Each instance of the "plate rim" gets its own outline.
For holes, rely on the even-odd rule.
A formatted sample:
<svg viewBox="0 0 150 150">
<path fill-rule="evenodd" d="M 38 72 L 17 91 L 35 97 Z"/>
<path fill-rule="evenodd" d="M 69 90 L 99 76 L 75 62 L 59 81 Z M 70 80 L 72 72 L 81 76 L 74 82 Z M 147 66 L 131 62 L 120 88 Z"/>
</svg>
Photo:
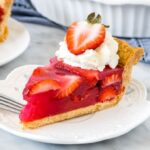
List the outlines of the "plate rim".
<svg viewBox="0 0 150 150">
<path fill-rule="evenodd" d="M 26 33 L 27 38 L 27 42 L 25 44 L 23 49 L 22 47 L 22 51 L 21 49 L 16 55 L 13 55 L 8 58 L 3 59 L 0 63 L 0 66 L 2 66 L 12 61 L 18 57 L 22 54 L 23 54 L 24 51 L 25 53 L 25 49 L 26 51 L 28 47 L 31 39 L 30 34 L 28 30 L 24 25 L 23 23 L 18 21 L 18 20 L 11 18 L 9 18 L 10 25 L 13 21 L 14 22 L 23 28 Z"/>
<path fill-rule="evenodd" d="M 132 130 L 137 127 L 148 119 L 150 115 L 150 111 L 149 114 L 138 123 L 139 124 L 134 125 L 128 129 L 121 130 L 123 131 L 121 132 L 118 131 L 118 134 L 116 131 L 115 135 L 113 134 L 112 134 L 108 137 L 109 136 L 102 138 L 96 138 L 91 140 L 91 139 L 85 141 L 81 141 L 81 142 L 77 140 L 78 141 L 73 140 L 68 141 L 68 142 L 64 140 L 65 141 L 58 139 L 60 140 L 56 140 L 56 138 L 52 138 L 51 136 L 51 139 L 49 138 L 46 139 L 45 136 L 34 135 L 30 133 L 25 132 L 23 135 L 21 132 L 17 131 L 5 126 L 0 123 L 0 129 L 1 129 L 9 133 L 11 133 L 11 134 L 25 139 L 39 142 L 44 143 L 57 144 L 70 145 L 75 144 L 73 145 L 85 144 L 89 144 L 99 142 L 106 140 L 112 139 L 118 137 L 122 136 L 122 135 L 126 134 Z M 148 105 L 150 105 L 150 102 L 147 102 Z"/>
<path fill-rule="evenodd" d="M 46 143 L 57 144 L 68 144 L 66 145 L 75 144 L 85 144 L 99 142 L 105 140 L 114 138 L 118 137 L 127 133 L 133 129 L 138 126 L 149 118 L 150 114 L 150 110 L 148 114 L 147 112 L 146 114 L 137 124 L 137 122 L 131 125 L 133 126 L 126 128 L 125 128 L 120 131 L 115 131 L 115 134 L 114 132 L 105 137 L 97 137 L 89 139 L 85 141 L 86 140 L 79 141 L 81 140 L 75 140 L 75 139 L 67 141 L 66 140 L 62 140 L 51 137 L 46 138 L 45 136 L 38 135 L 26 132 L 23 133 L 19 131 L 13 129 L 0 123 L 0 128 L 12 134 L 23 138 L 28 139 L 35 141 Z M 9 73 L 5 80 L 0 80 L 0 82 L 3 81 L 9 81 L 9 80 L 13 75 L 16 71 L 17 70 L 26 67 L 33 67 L 33 68 L 38 66 L 40 65 L 26 65 L 18 67 Z M 145 87 L 143 83 L 135 79 L 131 79 L 136 82 L 137 82 L 141 85 L 144 90 L 144 96 L 143 100 L 145 104 L 146 102 L 149 106 L 150 108 L 150 102 L 146 99 L 147 95 L 146 87 Z"/>
</svg>

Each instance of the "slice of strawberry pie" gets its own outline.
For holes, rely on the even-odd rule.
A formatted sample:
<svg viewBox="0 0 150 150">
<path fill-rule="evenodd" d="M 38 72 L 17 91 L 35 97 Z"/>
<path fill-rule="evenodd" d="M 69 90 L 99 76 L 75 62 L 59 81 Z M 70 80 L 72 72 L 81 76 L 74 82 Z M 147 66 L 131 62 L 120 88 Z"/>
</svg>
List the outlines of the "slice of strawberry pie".
<svg viewBox="0 0 150 150">
<path fill-rule="evenodd" d="M 86 21 L 76 22 L 69 26 L 66 34 L 65 41 L 60 43 L 60 47 L 53 58 L 50 60 L 50 64 L 46 66 L 36 68 L 33 72 L 23 91 L 23 97 L 27 102 L 20 114 L 20 118 L 21 122 L 25 128 L 35 128 L 49 124 L 84 115 L 98 111 L 115 105 L 119 102 L 123 95 L 130 79 L 132 66 L 137 63 L 142 56 L 144 52 L 142 48 L 134 48 L 130 46 L 124 41 L 112 37 L 110 33 L 106 30 L 106 26 L 101 23 L 101 17 L 93 13 L 88 16 Z"/>
</svg>

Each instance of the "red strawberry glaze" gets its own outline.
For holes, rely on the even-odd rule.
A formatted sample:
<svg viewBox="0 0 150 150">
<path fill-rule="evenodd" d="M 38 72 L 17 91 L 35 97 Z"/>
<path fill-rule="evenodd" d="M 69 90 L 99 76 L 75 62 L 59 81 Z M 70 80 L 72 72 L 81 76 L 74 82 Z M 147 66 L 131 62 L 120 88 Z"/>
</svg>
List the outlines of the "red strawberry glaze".
<svg viewBox="0 0 150 150">
<path fill-rule="evenodd" d="M 102 82 L 106 77 L 117 73 L 122 74 L 123 69 L 119 66 L 113 69 L 106 67 L 103 72 L 98 72 L 100 71 L 82 69 L 78 67 L 73 67 L 62 62 L 57 60 L 58 59 L 54 58 L 50 60 L 51 64 L 45 67 L 39 67 L 34 70 L 23 92 L 23 96 L 26 101 L 27 99 L 27 106 L 26 104 L 20 114 L 20 120 L 23 122 L 27 122 L 36 120 L 44 117 L 51 116 L 70 111 L 76 109 L 88 106 L 93 105 L 98 102 L 104 102 L 110 100 L 109 97 L 111 98 L 121 90 L 121 82 L 119 82 L 114 80 L 112 85 L 108 85 L 109 93 L 107 90 L 107 83 L 103 90 Z M 43 91 L 39 92 L 41 88 L 41 84 L 43 80 L 52 80 L 57 81 L 61 85 L 60 89 L 55 87 L 53 89 L 53 85 L 48 86 L 52 88 L 47 91 Z M 33 92 L 30 92 L 33 88 L 38 90 L 39 93 L 34 92 L 34 94 L 30 94 Z M 61 91 L 66 93 L 62 93 L 63 97 L 59 97 Z M 79 82 L 76 86 L 76 80 L 78 81 L 79 78 Z M 35 85 L 40 85 L 40 89 L 37 88 L 39 87 Z M 114 88 L 111 92 L 112 87 Z M 72 89 L 68 88 L 72 87 Z M 73 80 L 70 82 L 68 81 Z M 49 82 L 52 83 L 54 82 Z M 105 98 L 106 95 L 106 100 Z"/>
<path fill-rule="evenodd" d="M 101 80 L 105 78 L 105 77 L 110 75 L 114 73 L 117 73 L 122 74 L 123 70 L 123 68 L 119 66 L 117 66 L 117 67 L 113 69 L 108 66 L 106 66 L 102 72 L 96 70 L 92 70 L 91 68 L 91 70 L 85 69 L 79 68 L 81 67 L 76 67 L 66 64 L 61 61 L 59 61 L 55 58 L 51 61 L 50 59 L 50 62 L 53 62 L 53 64 L 55 67 L 56 68 L 60 70 L 68 71 L 72 73 L 76 74 L 85 78 L 89 81 L 90 81 L 90 82 L 95 80 L 98 81 L 96 80 Z"/>
<path fill-rule="evenodd" d="M 50 66 L 40 67 L 36 68 L 33 72 L 23 91 L 23 98 L 28 101 L 28 99 L 32 96 L 28 93 L 30 93 L 29 91 L 33 86 L 34 85 L 39 82 L 45 80 L 51 79 L 54 80 L 59 81 L 59 76 L 61 75 L 65 75 L 66 73 L 66 71 L 60 70 L 53 68 L 53 66 L 52 65 L 48 65 Z"/>
<path fill-rule="evenodd" d="M 84 90 L 81 87 L 75 95 L 75 93 L 69 96 L 62 99 L 60 99 L 54 98 L 54 97 L 56 93 L 54 92 L 48 91 L 50 92 L 42 93 L 38 94 L 31 97 L 30 98 L 27 105 L 24 108 L 20 114 L 20 117 L 21 121 L 26 122 L 31 121 L 42 118 L 47 116 L 51 116 L 62 113 L 66 112 L 79 108 L 84 107 L 95 104 L 98 100 L 98 88 L 94 87 L 96 88 L 93 88 L 88 90 Z M 88 85 L 85 89 L 87 89 Z"/>
</svg>

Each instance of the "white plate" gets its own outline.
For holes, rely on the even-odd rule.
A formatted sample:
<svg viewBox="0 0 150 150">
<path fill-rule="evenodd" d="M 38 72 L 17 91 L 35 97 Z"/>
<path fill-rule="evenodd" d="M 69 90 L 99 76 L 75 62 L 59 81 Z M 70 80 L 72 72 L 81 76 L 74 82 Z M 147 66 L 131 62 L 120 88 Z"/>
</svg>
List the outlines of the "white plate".
<svg viewBox="0 0 150 150">
<path fill-rule="evenodd" d="M 30 38 L 28 30 L 23 25 L 23 24 L 18 22 L 18 21 L 15 20 L 10 18 L 9 21 L 9 34 L 7 40 L 3 43 L 0 44 L 0 66 L 1 66 L 11 61 L 23 53 L 26 49 L 29 44 Z"/>
<path fill-rule="evenodd" d="M 124 134 L 128 132 L 140 124 L 148 118 L 150 114 L 150 102 L 146 100 L 146 91 L 144 86 L 139 82 L 135 80 L 132 80 L 126 93 L 126 94 L 120 103 L 115 107 L 89 115 L 66 121 L 43 127 L 33 130 L 22 130 L 19 122 L 18 115 L 4 110 L 0 108 L 0 128 L 18 136 L 33 140 L 47 143 L 68 144 L 76 144 L 91 143 L 108 139 L 116 137 Z M 6 80 L 0 81 L 0 93 L 8 95 L 20 102 L 23 103 L 21 92 L 27 80 L 35 66 L 31 65 L 23 66 L 16 69 L 8 76 Z"/>
</svg>

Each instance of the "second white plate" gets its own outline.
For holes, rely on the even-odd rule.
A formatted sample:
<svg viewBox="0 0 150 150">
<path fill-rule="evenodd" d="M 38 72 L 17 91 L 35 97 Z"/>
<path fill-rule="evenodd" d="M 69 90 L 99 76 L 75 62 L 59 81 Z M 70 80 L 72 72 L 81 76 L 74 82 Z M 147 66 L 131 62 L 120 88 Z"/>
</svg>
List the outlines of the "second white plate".
<svg viewBox="0 0 150 150">
<path fill-rule="evenodd" d="M 0 43 L 0 66 L 1 66 L 13 60 L 24 52 L 29 44 L 30 40 L 30 36 L 28 31 L 23 24 L 11 18 L 9 20 L 9 25 L 8 23 L 9 29 L 9 34 L 7 39 L 4 43 Z"/>
<path fill-rule="evenodd" d="M 146 92 L 145 87 L 141 83 L 136 80 L 132 80 L 126 93 L 124 97 L 118 105 L 112 108 L 98 112 L 97 113 L 62 122 L 32 130 L 22 130 L 19 120 L 18 115 L 4 110 L 0 108 L 0 128 L 18 136 L 33 140 L 47 143 L 68 144 L 76 144 L 91 143 L 100 141 L 116 137 L 124 134 L 128 132 L 140 124 L 147 119 L 150 115 L 150 102 L 146 100 Z M 20 67 L 16 69 L 8 76 L 6 80 L 0 81 L 0 92 L 11 97 L 21 103 L 25 103 L 22 99 L 22 91 L 28 78 L 36 66 L 30 65 L 26 66 Z"/>
</svg>

